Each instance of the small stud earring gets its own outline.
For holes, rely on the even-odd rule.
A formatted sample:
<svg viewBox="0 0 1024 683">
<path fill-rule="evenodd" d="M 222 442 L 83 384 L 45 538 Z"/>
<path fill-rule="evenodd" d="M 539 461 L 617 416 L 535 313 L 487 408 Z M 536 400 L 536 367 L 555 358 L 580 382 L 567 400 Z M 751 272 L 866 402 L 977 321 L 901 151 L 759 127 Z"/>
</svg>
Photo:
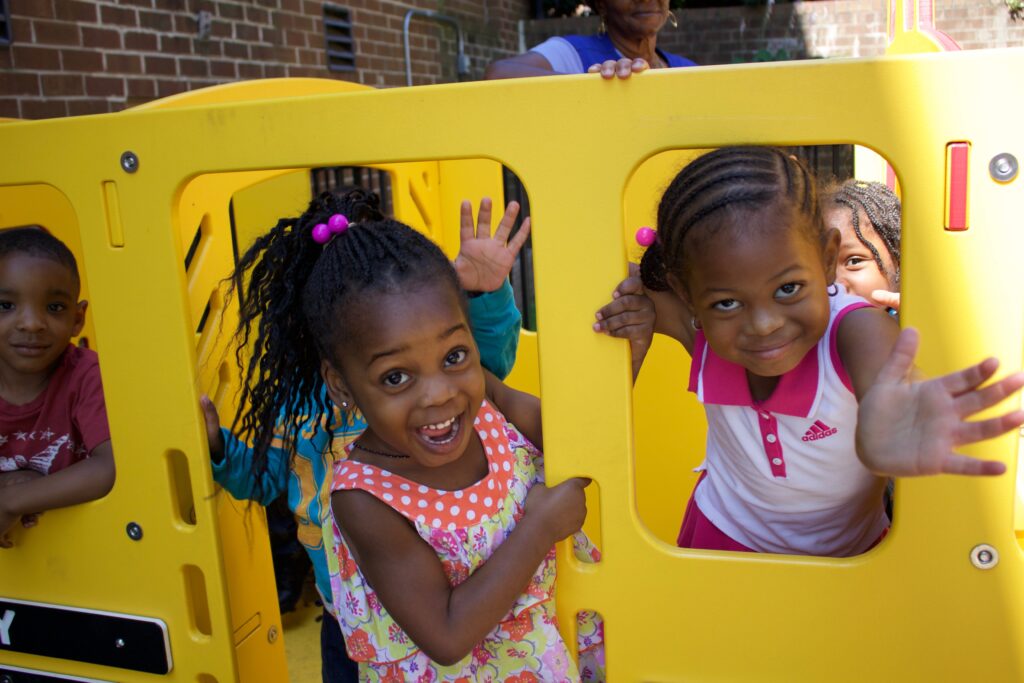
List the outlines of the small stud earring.
<svg viewBox="0 0 1024 683">
<path fill-rule="evenodd" d="M 344 410 L 348 410 L 349 405 L 347 401 L 342 401 L 341 404 L 342 409 Z"/>
</svg>

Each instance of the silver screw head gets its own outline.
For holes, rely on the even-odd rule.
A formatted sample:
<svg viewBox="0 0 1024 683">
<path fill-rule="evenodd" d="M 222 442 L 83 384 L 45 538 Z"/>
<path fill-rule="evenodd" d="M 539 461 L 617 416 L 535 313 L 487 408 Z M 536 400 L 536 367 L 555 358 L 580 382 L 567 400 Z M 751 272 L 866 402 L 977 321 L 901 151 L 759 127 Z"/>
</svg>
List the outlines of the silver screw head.
<svg viewBox="0 0 1024 683">
<path fill-rule="evenodd" d="M 130 151 L 125 151 L 120 158 L 120 164 L 123 170 L 128 173 L 134 173 L 138 170 L 140 162 L 138 156 L 134 153 Z"/>
<path fill-rule="evenodd" d="M 274 643 L 278 638 L 278 630 L 276 626 L 269 626 L 267 634 L 267 638 L 269 643 Z"/>
<path fill-rule="evenodd" d="M 990 160 L 989 169 L 991 177 L 998 182 L 1005 183 L 1012 181 L 1017 176 L 1019 169 L 1019 165 L 1015 156 L 1009 153 L 1004 152 L 996 155 Z"/>
<path fill-rule="evenodd" d="M 988 544 L 978 544 L 970 551 L 970 560 L 972 565 L 977 568 L 985 570 L 994 568 L 999 563 L 999 554 L 996 548 Z"/>
<path fill-rule="evenodd" d="M 128 536 L 131 540 L 138 541 L 143 537 L 143 531 L 140 525 L 134 522 L 130 522 L 126 528 L 126 532 Z"/>
<path fill-rule="evenodd" d="M 117 638 L 115 641 L 115 647 L 119 649 L 123 649 L 126 644 L 123 638 Z"/>
</svg>

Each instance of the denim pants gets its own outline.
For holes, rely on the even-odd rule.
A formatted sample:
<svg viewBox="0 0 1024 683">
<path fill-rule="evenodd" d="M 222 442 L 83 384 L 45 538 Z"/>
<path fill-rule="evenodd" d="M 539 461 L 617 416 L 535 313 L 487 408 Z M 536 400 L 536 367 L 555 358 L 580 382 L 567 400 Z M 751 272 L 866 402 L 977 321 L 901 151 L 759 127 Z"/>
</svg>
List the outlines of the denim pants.
<svg viewBox="0 0 1024 683">
<path fill-rule="evenodd" d="M 358 683 L 358 665 L 348 657 L 341 629 L 336 619 L 325 608 L 321 624 L 321 644 L 322 678 L 324 683 Z"/>
</svg>

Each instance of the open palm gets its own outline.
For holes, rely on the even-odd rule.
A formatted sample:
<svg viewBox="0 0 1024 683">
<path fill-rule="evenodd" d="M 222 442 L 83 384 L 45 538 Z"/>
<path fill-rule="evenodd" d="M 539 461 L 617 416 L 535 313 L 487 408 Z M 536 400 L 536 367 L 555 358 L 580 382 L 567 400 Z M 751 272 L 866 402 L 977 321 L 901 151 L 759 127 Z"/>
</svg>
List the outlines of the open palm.
<svg viewBox="0 0 1024 683">
<path fill-rule="evenodd" d="M 462 288 L 467 291 L 491 292 L 502 286 L 511 271 L 517 256 L 530 233 L 530 219 L 526 218 L 514 236 L 509 237 L 520 209 L 519 203 L 511 201 L 492 236 L 490 231 L 491 221 L 491 199 L 483 198 L 480 203 L 476 225 L 473 221 L 472 206 L 469 201 L 463 201 L 461 207 L 460 252 L 453 263 Z"/>
<path fill-rule="evenodd" d="M 1019 390 L 1024 383 L 1024 373 L 1018 372 L 982 388 L 981 384 L 991 377 L 998 367 L 998 361 L 992 358 L 954 373 L 926 381 L 912 381 L 910 377 L 919 337 L 914 329 L 904 329 L 874 383 L 860 402 L 856 439 L 858 455 L 868 468 L 880 474 L 906 476 L 946 473 L 970 475 L 996 475 L 1005 472 L 1005 464 L 998 461 L 984 461 L 954 453 L 956 447 L 995 437 L 1024 424 L 1024 411 L 1017 410 L 1002 416 L 971 422 L 967 418 L 998 403 Z"/>
</svg>

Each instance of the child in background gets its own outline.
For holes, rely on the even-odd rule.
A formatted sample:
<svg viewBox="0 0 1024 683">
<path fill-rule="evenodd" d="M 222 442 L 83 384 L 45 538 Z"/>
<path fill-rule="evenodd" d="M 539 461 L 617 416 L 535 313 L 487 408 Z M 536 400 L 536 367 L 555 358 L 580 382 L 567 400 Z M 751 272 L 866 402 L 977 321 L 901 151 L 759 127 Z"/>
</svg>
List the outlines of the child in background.
<svg viewBox="0 0 1024 683">
<path fill-rule="evenodd" d="M 641 260 L 642 287 L 633 279 L 620 284 L 617 298 L 597 314 L 601 328 L 614 333 L 645 289 L 656 300 L 656 329 L 682 342 L 692 358 L 689 387 L 705 405 L 709 426 L 704 470 L 687 507 L 678 541 L 680 547 L 847 557 L 865 552 L 880 540 L 890 523 L 883 509 L 884 473 L 898 476 L 941 473 L 1000 475 L 1003 463 L 977 460 L 953 453 L 953 447 L 995 436 L 1024 423 L 1023 411 L 971 424 L 963 419 L 1004 399 L 1024 385 L 1024 372 L 979 389 L 999 365 L 994 359 L 932 381 L 908 382 L 918 339 L 912 329 L 900 332 L 894 319 L 835 284 L 839 233 L 824 226 L 812 176 L 803 163 L 780 150 L 757 146 L 718 149 L 693 161 L 676 176 L 659 203 L 657 238 Z"/>
<path fill-rule="evenodd" d="M 38 226 L 0 230 L 0 548 L 10 548 L 13 544 L 7 533 L 20 519 L 23 528 L 34 526 L 41 512 L 94 500 L 108 494 L 116 478 L 100 373 L 96 353 L 69 343 L 83 328 L 87 302 L 78 300 L 80 284 L 75 257 L 62 242 Z"/>
<path fill-rule="evenodd" d="M 840 244 L 836 270 L 836 280 L 850 293 L 864 298 L 888 309 L 893 315 L 899 308 L 901 217 L 901 203 L 895 193 L 884 184 L 850 179 L 841 184 L 829 187 L 825 192 L 823 207 L 825 226 L 840 233 Z"/>
<path fill-rule="evenodd" d="M 548 489 L 541 481 L 539 401 L 509 388 L 482 368 L 458 274 L 437 246 L 415 231 L 366 208 L 363 202 L 349 195 L 314 202 L 289 230 L 276 230 L 257 245 L 264 254 L 246 262 L 253 267 L 245 301 L 264 313 L 244 327 L 256 337 L 253 362 L 274 382 L 256 381 L 242 423 L 265 424 L 260 418 L 317 393 L 323 383 L 333 404 L 362 413 L 368 429 L 346 448 L 349 458 L 335 463 L 333 504 L 338 572 L 331 577 L 335 606 L 351 657 L 360 663 L 360 681 L 579 680 L 579 673 L 558 633 L 552 599 L 555 543 L 579 530 L 585 517 L 584 480 L 572 479 Z M 333 222 L 349 226 L 323 243 L 314 226 Z M 265 346 L 275 338 L 288 341 L 285 354 Z M 580 629 L 595 641 L 597 627 L 591 620 Z M 293 265 L 289 270 L 264 267 L 278 260 Z M 256 441 L 270 436 L 257 426 Z"/>
<path fill-rule="evenodd" d="M 361 434 L 367 426 L 361 414 L 352 407 L 330 402 L 318 377 L 307 386 L 308 394 L 296 393 L 287 404 L 255 387 L 256 364 L 249 365 L 236 426 L 241 425 L 238 436 L 221 426 L 215 408 L 206 396 L 202 399 L 215 480 L 238 499 L 250 499 L 266 505 L 285 492 L 298 523 L 298 535 L 313 564 L 317 588 L 326 606 L 321 628 L 323 681 L 356 681 L 356 665 L 348 658 L 335 616 L 322 527 L 329 520 L 328 501 L 332 466 L 336 458 L 344 457 L 344 446 Z M 481 203 L 476 231 L 473 225 L 472 206 L 464 201 L 461 216 L 461 250 L 454 264 L 462 287 L 470 292 L 469 317 L 483 364 L 501 378 L 507 375 L 513 366 L 521 319 L 507 277 L 518 252 L 529 233 L 529 218 L 524 221 L 521 231 L 508 240 L 520 206 L 511 202 L 494 233 L 490 236 L 491 202 L 485 198 Z M 271 233 L 259 239 L 238 264 L 239 274 L 258 267 L 265 255 L 276 253 L 271 248 L 278 236 L 297 227 L 298 219 L 283 219 Z M 354 221 L 380 218 L 377 196 L 354 189 L 345 196 L 346 214 Z M 240 338 L 247 338 L 248 328 L 262 313 L 263 297 L 241 297 Z M 300 269 L 313 267 L 310 259 L 301 262 L 283 258 L 289 280 L 302 281 L 310 274 Z M 264 344 L 274 354 L 288 354 L 293 347 L 289 339 Z M 302 315 L 298 307 L 291 311 L 269 302 L 270 313 Z M 321 247 L 306 245 L 310 254 L 319 254 Z M 335 201 L 323 196 L 318 201 L 323 207 Z M 264 426 L 276 423 L 272 433 Z"/>
</svg>

